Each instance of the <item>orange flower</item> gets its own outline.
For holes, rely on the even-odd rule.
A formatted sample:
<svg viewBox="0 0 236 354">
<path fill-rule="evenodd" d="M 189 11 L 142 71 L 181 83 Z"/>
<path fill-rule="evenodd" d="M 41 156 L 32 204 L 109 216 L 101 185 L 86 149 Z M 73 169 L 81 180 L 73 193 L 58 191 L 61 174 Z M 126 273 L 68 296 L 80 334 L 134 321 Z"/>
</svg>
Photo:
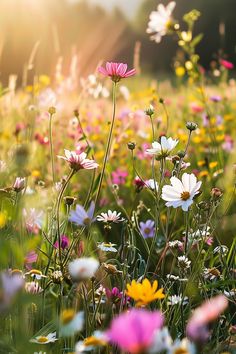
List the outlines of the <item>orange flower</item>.
<svg viewBox="0 0 236 354">
<path fill-rule="evenodd" d="M 134 280 L 132 280 L 131 284 L 127 284 L 127 288 L 126 295 L 134 299 L 136 303 L 137 306 L 144 306 L 151 302 L 156 300 L 158 299 L 162 299 L 166 296 L 163 293 L 163 288 L 157 290 L 158 286 L 158 282 L 159 281 L 155 280 L 152 285 L 148 279 L 144 279 L 141 284 L 139 283 Z"/>
</svg>

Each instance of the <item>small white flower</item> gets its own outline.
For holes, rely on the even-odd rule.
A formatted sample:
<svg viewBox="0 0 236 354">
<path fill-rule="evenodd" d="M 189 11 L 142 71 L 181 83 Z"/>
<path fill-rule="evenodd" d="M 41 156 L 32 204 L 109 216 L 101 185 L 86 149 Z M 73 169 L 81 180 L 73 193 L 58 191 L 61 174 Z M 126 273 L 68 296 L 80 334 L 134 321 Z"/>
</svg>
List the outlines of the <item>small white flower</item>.
<svg viewBox="0 0 236 354">
<path fill-rule="evenodd" d="M 98 248 L 102 250 L 102 251 L 109 252 L 117 252 L 117 249 L 113 246 L 116 246 L 116 244 L 110 243 L 111 242 L 107 243 L 103 242 L 98 244 Z"/>
<path fill-rule="evenodd" d="M 69 263 L 68 268 L 69 268 L 69 272 L 73 280 L 78 281 L 76 280 L 81 280 L 85 279 L 92 278 L 96 272 L 99 266 L 99 262 L 94 258 L 90 257 L 82 257 L 84 258 L 80 258 L 76 259 Z"/>
<path fill-rule="evenodd" d="M 124 221 L 124 218 L 120 218 L 121 212 L 114 211 L 108 210 L 108 212 L 106 213 L 100 213 L 102 214 L 97 216 L 97 221 L 100 221 L 106 223 L 112 222 L 117 223 Z"/>
<path fill-rule="evenodd" d="M 158 43 L 160 43 L 161 40 L 163 36 L 165 36 L 168 32 L 170 28 L 173 23 L 172 17 L 172 13 L 175 7 L 176 3 L 172 0 L 166 7 L 162 4 L 157 5 L 157 11 L 152 11 L 150 15 L 150 18 L 146 32 L 153 35 L 150 38 Z"/>
<path fill-rule="evenodd" d="M 173 345 L 169 349 L 167 353 L 168 354 L 184 353 L 191 354 L 195 354 L 196 352 L 196 350 L 194 344 L 190 342 L 187 338 L 185 338 L 181 340 L 178 339 L 174 341 Z"/>
<path fill-rule="evenodd" d="M 186 278 L 181 278 L 178 276 L 171 274 L 167 274 L 167 276 L 166 276 L 168 280 L 183 282 L 187 282 L 189 280 Z"/>
<path fill-rule="evenodd" d="M 220 246 L 215 247 L 213 251 L 213 254 L 219 253 L 220 254 L 225 255 L 227 254 L 229 249 L 228 248 L 228 247 L 224 245 L 220 245 Z"/>
<path fill-rule="evenodd" d="M 34 269 L 30 270 L 29 272 L 25 273 L 25 275 L 29 275 L 30 276 L 35 280 L 41 280 L 43 278 L 47 278 L 47 276 L 43 275 L 43 274 L 40 270 Z"/>
<path fill-rule="evenodd" d="M 182 246 L 184 244 L 182 242 L 178 240 L 173 240 L 175 241 L 170 241 L 168 242 L 168 246 L 171 248 L 178 248 Z"/>
<path fill-rule="evenodd" d="M 84 314 L 85 313 L 81 312 L 76 313 L 73 309 L 67 309 L 62 312 L 60 319 L 60 328 L 59 333 L 61 337 L 67 337 L 71 336 L 80 331 L 81 331 L 84 325 Z"/>
<path fill-rule="evenodd" d="M 191 259 L 190 261 L 186 256 L 179 256 L 178 259 L 178 264 L 180 268 L 186 269 L 190 268 L 191 263 Z"/>
<path fill-rule="evenodd" d="M 204 279 L 208 279 L 211 280 L 211 281 L 222 277 L 219 270 L 217 268 L 213 267 L 214 268 L 205 268 L 203 272 L 203 275 Z"/>
<path fill-rule="evenodd" d="M 58 340 L 56 337 L 56 332 L 52 332 L 54 333 L 50 333 L 46 336 L 38 336 L 30 340 L 30 342 L 40 344 L 45 344 L 52 343 Z"/>
<path fill-rule="evenodd" d="M 166 201 L 166 207 L 172 207 L 176 208 L 181 206 L 183 211 L 187 211 L 191 204 L 192 206 L 194 196 L 198 193 L 202 182 L 197 182 L 196 176 L 194 174 L 190 174 L 184 173 L 182 177 L 182 181 L 176 177 L 171 177 L 170 182 L 171 180 L 171 185 L 165 185 L 162 190 L 162 199 Z"/>
<path fill-rule="evenodd" d="M 154 334 L 154 338 L 151 345 L 149 351 L 148 349 L 148 353 L 153 354 L 159 353 L 167 350 L 171 347 L 172 343 L 173 342 L 168 329 L 169 328 L 165 327 L 161 329 L 158 329 Z"/>
<path fill-rule="evenodd" d="M 159 187 L 157 182 L 155 181 L 153 180 L 155 179 L 150 179 L 146 181 L 145 182 L 146 187 L 151 188 L 149 189 L 156 191 L 154 190 L 158 191 Z"/>
<path fill-rule="evenodd" d="M 152 143 L 152 147 L 151 149 L 147 149 L 146 152 L 147 153 L 151 155 L 156 155 L 161 157 L 165 157 L 169 156 L 170 153 L 175 147 L 178 143 L 178 140 L 173 139 L 170 137 L 168 138 L 162 135 L 160 143 L 156 141 Z"/>
<path fill-rule="evenodd" d="M 180 295 L 173 295 L 168 297 L 168 303 L 167 301 L 168 305 L 174 306 L 173 305 L 183 304 L 184 305 L 188 303 L 188 297 L 184 297 Z"/>
</svg>

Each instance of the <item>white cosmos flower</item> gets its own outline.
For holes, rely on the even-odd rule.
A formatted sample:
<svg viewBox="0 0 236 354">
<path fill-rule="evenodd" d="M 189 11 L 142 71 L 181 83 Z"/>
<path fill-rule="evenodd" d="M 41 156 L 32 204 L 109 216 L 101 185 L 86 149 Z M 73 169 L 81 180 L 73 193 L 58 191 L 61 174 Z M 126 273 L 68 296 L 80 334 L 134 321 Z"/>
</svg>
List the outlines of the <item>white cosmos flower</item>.
<svg viewBox="0 0 236 354">
<path fill-rule="evenodd" d="M 159 187 L 157 182 L 153 179 L 148 179 L 150 180 L 146 180 L 145 183 L 146 187 L 150 188 L 152 190 L 156 190 L 157 192 Z"/>
<path fill-rule="evenodd" d="M 46 344 L 54 342 L 58 340 L 56 337 L 56 332 L 52 332 L 54 333 L 50 333 L 46 336 L 38 336 L 30 340 L 30 342 L 40 344 Z"/>
<path fill-rule="evenodd" d="M 97 216 L 97 221 L 100 221 L 106 223 L 111 222 L 118 223 L 124 221 L 124 219 L 120 217 L 121 213 L 120 212 L 108 210 L 108 212 L 106 213 L 100 213 L 102 214 Z"/>
<path fill-rule="evenodd" d="M 92 278 L 97 270 L 99 266 L 99 262 L 94 258 L 90 257 L 82 257 L 84 258 L 80 258 L 76 259 L 69 263 L 68 267 L 70 275 L 71 275 L 72 279 L 76 281 L 85 279 Z"/>
<path fill-rule="evenodd" d="M 84 314 L 85 313 L 81 312 L 76 313 L 73 309 L 67 309 L 62 312 L 60 319 L 60 328 L 59 332 L 60 336 L 64 337 L 68 337 L 73 335 L 78 332 L 81 331 L 84 325 Z"/>
<path fill-rule="evenodd" d="M 147 153 L 151 155 L 157 155 L 163 157 L 167 157 L 170 153 L 176 146 L 178 144 L 178 140 L 172 139 L 171 137 L 167 138 L 166 136 L 162 136 L 160 142 L 154 141 L 152 144 L 152 148 L 146 150 L 146 154 Z"/>
<path fill-rule="evenodd" d="M 173 23 L 172 17 L 172 13 L 176 5 L 176 2 L 172 1 L 165 7 L 162 3 L 157 6 L 157 11 L 152 11 L 150 15 L 148 26 L 146 32 L 153 35 L 150 38 L 158 43 L 160 43 L 161 40 L 163 36 L 165 36 L 168 32 L 170 28 Z"/>
<path fill-rule="evenodd" d="M 187 211 L 189 207 L 193 202 L 193 198 L 198 192 L 201 186 L 201 182 L 197 182 L 196 176 L 194 174 L 190 174 L 184 173 L 182 177 L 182 181 L 176 177 L 172 177 L 170 180 L 172 185 L 165 185 L 162 190 L 162 199 L 166 201 L 166 206 L 169 207 L 174 206 L 172 207 L 176 208 L 181 206 L 183 211 Z"/>
</svg>

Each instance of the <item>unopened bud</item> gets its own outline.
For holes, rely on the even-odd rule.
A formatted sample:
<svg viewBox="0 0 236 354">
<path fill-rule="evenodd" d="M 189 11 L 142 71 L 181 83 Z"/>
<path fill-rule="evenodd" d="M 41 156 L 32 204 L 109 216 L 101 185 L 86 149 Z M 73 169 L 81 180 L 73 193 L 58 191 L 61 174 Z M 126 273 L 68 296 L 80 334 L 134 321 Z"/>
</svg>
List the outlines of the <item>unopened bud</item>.
<svg viewBox="0 0 236 354">
<path fill-rule="evenodd" d="M 134 150 L 136 146 L 137 145 L 133 142 L 128 142 L 128 144 L 127 145 L 129 150 Z"/>
<path fill-rule="evenodd" d="M 198 126 L 197 125 L 196 123 L 192 122 L 188 122 L 186 123 L 186 127 L 189 131 L 193 132 L 192 131 L 196 130 Z"/>
<path fill-rule="evenodd" d="M 52 106 L 50 107 L 49 107 L 48 111 L 51 116 L 56 113 L 56 108 Z"/>
</svg>

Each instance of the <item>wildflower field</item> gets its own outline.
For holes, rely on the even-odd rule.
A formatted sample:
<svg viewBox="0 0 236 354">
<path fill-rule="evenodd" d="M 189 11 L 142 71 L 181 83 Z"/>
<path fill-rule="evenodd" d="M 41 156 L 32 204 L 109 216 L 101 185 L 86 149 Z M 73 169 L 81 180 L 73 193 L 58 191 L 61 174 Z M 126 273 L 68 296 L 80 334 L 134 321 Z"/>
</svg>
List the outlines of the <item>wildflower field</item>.
<svg viewBox="0 0 236 354">
<path fill-rule="evenodd" d="M 159 81 L 156 75 L 145 74 L 136 59 L 133 66 L 102 58 L 90 76 L 77 75 L 76 60 L 72 57 L 69 74 L 65 76 L 59 62 L 52 77 L 36 74 L 32 83 L 17 88 L 15 75 L 9 76 L 9 86 L 0 88 L 0 267 L 0 353 L 86 353 L 177 354 L 236 353 L 236 292 L 235 189 L 236 83 L 234 79 L 234 58 L 220 55 L 206 71 L 202 66 L 196 47 L 203 37 L 193 31 L 200 14 L 196 9 L 183 15 L 182 22 L 174 17 L 176 4 L 172 1 L 165 6 L 161 4 L 154 8 L 147 23 L 147 35 L 158 44 L 168 36 L 173 36 L 182 54 L 174 59 L 174 78 Z"/>
</svg>

